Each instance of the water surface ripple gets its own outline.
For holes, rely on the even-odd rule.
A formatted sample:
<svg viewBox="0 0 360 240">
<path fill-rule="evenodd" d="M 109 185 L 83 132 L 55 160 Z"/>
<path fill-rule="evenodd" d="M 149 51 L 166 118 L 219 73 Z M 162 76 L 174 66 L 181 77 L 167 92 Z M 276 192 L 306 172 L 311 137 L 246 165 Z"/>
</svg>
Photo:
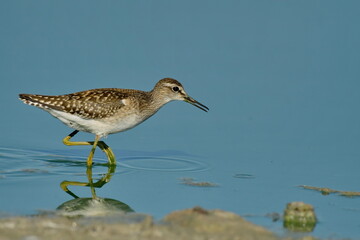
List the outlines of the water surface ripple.
<svg viewBox="0 0 360 240">
<path fill-rule="evenodd" d="M 53 174 L 62 175 L 76 175 L 83 173 L 83 169 L 86 165 L 87 150 L 61 152 L 59 151 L 41 151 L 24 149 L 6 148 L 0 148 L 0 178 L 17 177 L 30 177 Z M 153 171 L 181 172 L 198 171 L 203 171 L 209 168 L 206 163 L 192 159 L 196 157 L 188 155 L 180 155 L 157 153 L 131 152 L 128 156 L 123 154 L 122 157 L 117 159 L 118 165 L 116 172 L 121 174 L 138 170 Z M 101 151 L 94 156 L 94 167 L 108 165 L 105 156 L 101 156 Z"/>
</svg>

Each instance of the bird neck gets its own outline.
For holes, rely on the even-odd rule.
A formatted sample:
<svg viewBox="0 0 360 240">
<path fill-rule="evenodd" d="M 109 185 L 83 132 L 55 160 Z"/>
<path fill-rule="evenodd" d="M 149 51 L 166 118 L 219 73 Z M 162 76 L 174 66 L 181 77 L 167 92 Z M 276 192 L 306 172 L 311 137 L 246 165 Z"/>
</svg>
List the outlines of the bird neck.
<svg viewBox="0 0 360 240">
<path fill-rule="evenodd" d="M 149 92 L 151 97 L 151 105 L 156 108 L 158 109 L 160 108 L 167 103 L 173 100 L 174 99 L 169 98 L 161 89 L 154 88 L 153 90 Z"/>
</svg>

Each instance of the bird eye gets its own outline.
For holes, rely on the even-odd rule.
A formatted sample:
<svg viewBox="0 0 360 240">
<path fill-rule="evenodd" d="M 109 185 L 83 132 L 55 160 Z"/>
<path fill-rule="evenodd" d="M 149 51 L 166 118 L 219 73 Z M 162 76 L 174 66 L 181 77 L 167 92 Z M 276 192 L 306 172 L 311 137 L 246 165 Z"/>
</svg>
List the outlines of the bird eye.
<svg viewBox="0 0 360 240">
<path fill-rule="evenodd" d="M 176 86 L 171 89 L 175 92 L 178 92 L 179 90 L 180 89 Z"/>
</svg>

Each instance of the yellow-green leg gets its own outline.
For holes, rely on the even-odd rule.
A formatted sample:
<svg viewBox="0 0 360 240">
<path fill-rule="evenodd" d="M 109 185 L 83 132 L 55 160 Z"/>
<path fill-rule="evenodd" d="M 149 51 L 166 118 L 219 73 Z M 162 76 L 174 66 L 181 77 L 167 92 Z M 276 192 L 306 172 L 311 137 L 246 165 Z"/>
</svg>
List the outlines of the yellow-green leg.
<svg viewBox="0 0 360 240">
<path fill-rule="evenodd" d="M 80 142 L 73 142 L 69 140 L 75 135 L 80 131 L 76 130 L 63 139 L 63 143 L 66 145 L 70 146 L 85 145 L 92 145 L 92 148 L 88 157 L 87 161 L 87 165 L 90 166 L 92 165 L 92 159 L 97 145 L 108 157 L 109 164 L 114 165 L 116 164 L 116 161 L 115 156 L 113 152 L 109 146 L 104 142 L 103 141 L 99 141 L 100 137 L 96 135 L 95 140 L 96 141 Z"/>
<path fill-rule="evenodd" d="M 93 157 L 97 146 L 100 138 L 97 134 L 95 137 L 95 141 L 93 142 L 91 150 L 87 160 L 87 164 L 88 168 L 90 165 L 91 167 L 93 163 L 92 160 L 93 162 Z"/>
</svg>

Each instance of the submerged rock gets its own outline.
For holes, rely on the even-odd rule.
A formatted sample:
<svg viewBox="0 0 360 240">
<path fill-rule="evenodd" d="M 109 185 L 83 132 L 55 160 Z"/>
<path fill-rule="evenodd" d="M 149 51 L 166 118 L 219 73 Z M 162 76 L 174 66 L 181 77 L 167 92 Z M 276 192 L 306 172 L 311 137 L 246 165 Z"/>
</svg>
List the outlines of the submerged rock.
<svg viewBox="0 0 360 240">
<path fill-rule="evenodd" d="M 64 216 L 106 216 L 111 214 L 122 213 L 135 212 L 131 207 L 124 203 L 117 200 L 106 198 L 102 198 L 96 197 L 98 198 L 76 198 L 66 202 L 60 205 L 57 209 L 57 214 Z"/>
</svg>

